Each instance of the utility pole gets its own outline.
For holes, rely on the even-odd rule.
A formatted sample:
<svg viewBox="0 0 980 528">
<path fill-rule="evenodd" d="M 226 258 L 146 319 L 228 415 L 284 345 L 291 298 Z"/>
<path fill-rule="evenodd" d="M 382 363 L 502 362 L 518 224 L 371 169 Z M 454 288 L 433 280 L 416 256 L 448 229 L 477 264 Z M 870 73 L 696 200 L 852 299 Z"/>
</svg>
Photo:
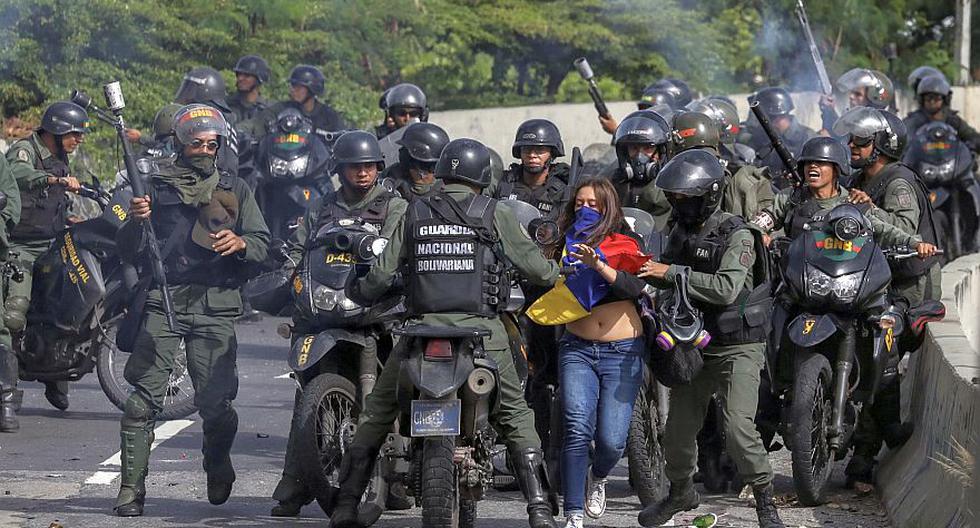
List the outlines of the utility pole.
<svg viewBox="0 0 980 528">
<path fill-rule="evenodd" d="M 971 26 L 971 14 L 972 0 L 955 0 L 956 4 L 956 29 L 954 59 L 957 66 L 956 79 L 957 84 L 963 85 L 967 85 L 971 83 L 971 62 L 970 55 L 971 40 L 970 36 Z"/>
</svg>

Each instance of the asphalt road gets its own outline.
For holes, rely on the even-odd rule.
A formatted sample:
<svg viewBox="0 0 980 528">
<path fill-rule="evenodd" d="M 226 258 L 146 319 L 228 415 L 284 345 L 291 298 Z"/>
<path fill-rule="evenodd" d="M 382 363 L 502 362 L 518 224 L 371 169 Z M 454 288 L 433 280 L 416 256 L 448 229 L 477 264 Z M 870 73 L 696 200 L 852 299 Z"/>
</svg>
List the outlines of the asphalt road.
<svg viewBox="0 0 980 528">
<path fill-rule="evenodd" d="M 195 414 L 184 421 L 158 423 L 157 438 L 166 438 L 152 451 L 145 515 L 138 519 L 121 519 L 111 515 L 118 484 L 119 412 L 104 396 L 94 373 L 72 386 L 70 410 L 57 412 L 45 401 L 41 384 L 25 383 L 25 399 L 20 417 L 21 431 L 16 434 L 0 434 L 0 527 L 80 528 L 125 527 L 156 528 L 189 527 L 326 526 L 327 518 L 314 503 L 306 507 L 298 519 L 270 518 L 271 494 L 279 478 L 288 429 L 294 384 L 285 365 L 286 342 L 275 334 L 278 319 L 266 318 L 262 322 L 239 325 L 239 359 L 240 391 L 236 404 L 240 417 L 240 428 L 232 454 L 238 477 L 231 499 L 221 507 L 212 506 L 206 501 L 205 475 L 201 467 L 201 422 Z M 856 497 L 854 492 L 841 489 L 842 467 L 836 469 L 831 503 L 818 508 L 804 508 L 795 503 L 787 453 L 783 451 L 772 455 L 777 475 L 776 485 L 786 526 L 827 527 L 886 527 L 890 525 L 875 496 Z M 585 526 L 635 527 L 639 504 L 626 482 L 625 466 L 617 468 L 608 487 L 607 515 Z M 492 493 L 479 506 L 479 528 L 526 528 L 525 505 L 519 493 Z M 756 527 L 755 514 L 748 500 L 732 496 L 705 496 L 699 512 L 712 512 L 721 515 L 719 526 Z M 389 513 L 375 526 L 388 528 L 421 526 L 420 510 Z"/>
</svg>

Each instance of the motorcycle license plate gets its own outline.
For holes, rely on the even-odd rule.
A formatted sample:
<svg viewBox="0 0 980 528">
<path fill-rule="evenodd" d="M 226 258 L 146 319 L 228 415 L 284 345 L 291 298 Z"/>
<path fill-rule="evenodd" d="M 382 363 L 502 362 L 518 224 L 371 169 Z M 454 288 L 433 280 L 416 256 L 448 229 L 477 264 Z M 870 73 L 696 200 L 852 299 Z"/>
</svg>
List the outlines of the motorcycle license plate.
<svg viewBox="0 0 980 528">
<path fill-rule="evenodd" d="M 411 404 L 411 437 L 439 436 L 458 436 L 460 432 L 461 402 L 458 398 L 453 400 L 413 400 Z"/>
</svg>

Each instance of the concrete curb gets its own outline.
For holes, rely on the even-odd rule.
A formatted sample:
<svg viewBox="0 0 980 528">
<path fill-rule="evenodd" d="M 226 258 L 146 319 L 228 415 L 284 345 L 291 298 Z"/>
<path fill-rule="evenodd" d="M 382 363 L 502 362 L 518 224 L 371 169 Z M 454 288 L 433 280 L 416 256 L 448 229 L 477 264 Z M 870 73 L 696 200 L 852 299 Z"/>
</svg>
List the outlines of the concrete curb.
<svg viewBox="0 0 980 528">
<path fill-rule="evenodd" d="M 980 387 L 971 381 L 980 376 L 980 356 L 978 344 L 980 337 L 980 255 L 964 256 L 948 264 L 943 270 L 943 301 L 947 308 L 947 316 L 943 322 L 930 324 L 923 347 L 912 356 L 903 385 L 903 414 L 915 423 L 915 434 L 902 449 L 886 454 L 878 473 L 878 488 L 890 517 L 897 527 L 971 527 L 980 524 Z M 975 466 L 965 470 L 972 472 L 972 490 L 942 466 L 940 461 L 957 459 L 956 444 L 966 448 L 973 458 Z"/>
</svg>

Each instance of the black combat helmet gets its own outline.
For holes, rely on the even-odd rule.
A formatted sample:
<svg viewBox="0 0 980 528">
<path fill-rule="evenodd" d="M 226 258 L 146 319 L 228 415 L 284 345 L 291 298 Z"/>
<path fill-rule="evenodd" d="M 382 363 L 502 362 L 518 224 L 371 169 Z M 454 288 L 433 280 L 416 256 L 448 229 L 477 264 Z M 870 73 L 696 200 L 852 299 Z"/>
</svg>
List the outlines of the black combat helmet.
<svg viewBox="0 0 980 528">
<path fill-rule="evenodd" d="M 672 108 L 679 109 L 686 107 L 692 101 L 694 96 L 692 91 L 687 83 L 679 79 L 673 78 L 665 78 L 656 82 L 648 88 L 660 88 L 669 93 L 673 96 L 675 105 Z"/>
<path fill-rule="evenodd" d="M 851 161 L 851 167 L 856 168 L 862 168 L 873 162 L 878 153 L 882 154 L 894 160 L 900 160 L 908 141 L 906 126 L 903 121 L 896 115 L 886 110 L 869 107 L 855 107 L 844 113 L 835 123 L 832 128 L 835 135 L 842 136 L 846 135 L 856 138 L 873 138 L 874 146 L 874 152 L 871 157 Z"/>
<path fill-rule="evenodd" d="M 689 109 L 696 112 L 700 112 L 710 117 L 719 129 L 720 140 L 725 143 L 729 143 L 734 142 L 740 127 L 737 107 L 727 98 L 715 96 L 711 96 L 695 102 L 688 106 Z"/>
<path fill-rule="evenodd" d="M 653 84 L 646 87 L 641 95 L 640 99 L 637 103 L 638 109 L 642 110 L 650 108 L 657 105 L 664 105 L 671 108 L 677 108 L 676 100 L 673 94 L 662 87 Z"/>
<path fill-rule="evenodd" d="M 208 104 L 216 103 L 225 106 L 226 88 L 225 81 L 217 70 L 209 67 L 199 67 L 191 70 L 186 73 L 181 84 L 174 97 L 174 102 L 183 105 L 195 103 Z"/>
<path fill-rule="evenodd" d="M 719 207 L 725 183 L 725 170 L 716 156 L 706 150 L 695 149 L 683 152 L 675 156 L 661 169 L 655 184 L 666 193 L 673 210 L 672 215 L 682 223 L 692 225 L 703 223 Z M 684 196 L 679 200 L 678 195 Z"/>
<path fill-rule="evenodd" d="M 261 57 L 257 55 L 247 55 L 240 58 L 237 62 L 233 70 L 237 74 L 243 74 L 255 76 L 259 84 L 264 84 L 268 82 L 270 77 L 270 69 L 266 61 Z"/>
<path fill-rule="evenodd" d="M 512 154 L 514 158 L 521 158 L 521 147 L 528 146 L 544 146 L 551 147 L 552 151 L 552 158 L 555 158 L 564 156 L 564 147 L 560 132 L 554 123 L 545 119 L 533 119 L 523 122 L 517 129 L 514 142 L 512 146 Z"/>
<path fill-rule="evenodd" d="M 916 68 L 909 74 L 907 82 L 913 93 L 918 93 L 918 84 L 923 79 L 930 76 L 939 76 L 945 79 L 945 75 L 941 71 L 936 68 L 931 66 L 924 65 Z"/>
<path fill-rule="evenodd" d="M 336 141 L 333 148 L 334 161 L 339 165 L 365 163 L 376 163 L 379 171 L 384 169 L 384 160 L 378 140 L 374 134 L 361 130 L 354 130 L 343 133 Z"/>
<path fill-rule="evenodd" d="M 836 85 L 838 91 L 845 94 L 861 88 L 865 88 L 865 97 L 869 106 L 876 108 L 887 108 L 894 98 L 893 86 L 891 80 L 883 72 L 862 68 L 855 68 L 846 72 L 837 80 Z"/>
<path fill-rule="evenodd" d="M 435 169 L 435 177 L 448 182 L 458 181 L 470 184 L 482 189 L 491 184 L 491 154 L 487 147 L 475 139 L 463 138 L 451 141 L 444 149 Z"/>
<path fill-rule="evenodd" d="M 69 101 L 58 101 L 47 107 L 42 117 L 40 129 L 55 136 L 59 136 L 74 132 L 85 133 L 89 132 L 90 120 L 88 114 L 81 106 Z"/>
<path fill-rule="evenodd" d="M 433 163 L 437 162 L 443 150 L 450 140 L 448 134 L 440 127 L 433 123 L 411 123 L 406 127 L 402 137 L 395 142 L 401 147 L 399 154 L 404 153 L 408 158 L 425 163 Z M 408 159 L 400 159 L 400 163 L 407 164 Z"/>
<path fill-rule="evenodd" d="M 838 168 L 838 176 L 845 176 L 850 174 L 850 151 L 839 141 L 830 137 L 817 136 L 810 139 L 803 145 L 800 156 L 798 158 L 798 170 L 800 174 L 804 174 L 804 168 L 807 162 L 815 161 L 832 163 Z"/>
<path fill-rule="evenodd" d="M 711 148 L 716 154 L 719 150 L 720 140 L 720 132 L 717 123 L 709 116 L 700 112 L 689 111 L 680 113 L 675 116 L 671 135 L 672 143 L 672 151 L 674 155 L 693 148 Z"/>
<path fill-rule="evenodd" d="M 162 107 L 156 114 L 153 121 L 153 131 L 155 139 L 160 139 L 166 136 L 173 134 L 174 122 L 174 118 L 177 113 L 183 106 L 175 103 L 170 103 Z"/>
<path fill-rule="evenodd" d="M 791 95 L 785 88 L 779 87 L 768 87 L 759 90 L 754 95 L 749 98 L 750 105 L 758 102 L 761 108 L 770 119 L 779 116 L 790 114 L 795 108 Z"/>
<path fill-rule="evenodd" d="M 928 76 L 920 80 L 917 86 L 916 94 L 920 105 L 924 105 L 924 96 L 927 94 L 937 94 L 942 96 L 945 105 L 950 105 L 952 94 L 952 89 L 946 78 L 941 75 L 936 75 Z"/>
<path fill-rule="evenodd" d="M 663 117 L 650 110 L 641 110 L 628 115 L 619 125 L 614 134 L 614 143 L 618 161 L 623 172 L 627 179 L 638 184 L 646 184 L 655 177 L 660 166 L 668 155 L 671 127 Z M 647 159 L 644 155 L 637 159 L 630 159 L 628 152 L 628 144 L 655 145 L 659 160 Z"/>
<path fill-rule="evenodd" d="M 409 83 L 401 83 L 392 87 L 385 91 L 383 107 L 389 115 L 397 108 L 417 108 L 420 112 L 420 120 L 424 122 L 428 120 L 428 109 L 427 98 L 425 94 L 417 85 Z"/>
<path fill-rule="evenodd" d="M 288 84 L 295 86 L 305 86 L 315 96 L 323 96 L 325 88 L 325 78 L 321 70 L 311 65 L 298 65 L 291 70 L 288 80 Z"/>
</svg>

